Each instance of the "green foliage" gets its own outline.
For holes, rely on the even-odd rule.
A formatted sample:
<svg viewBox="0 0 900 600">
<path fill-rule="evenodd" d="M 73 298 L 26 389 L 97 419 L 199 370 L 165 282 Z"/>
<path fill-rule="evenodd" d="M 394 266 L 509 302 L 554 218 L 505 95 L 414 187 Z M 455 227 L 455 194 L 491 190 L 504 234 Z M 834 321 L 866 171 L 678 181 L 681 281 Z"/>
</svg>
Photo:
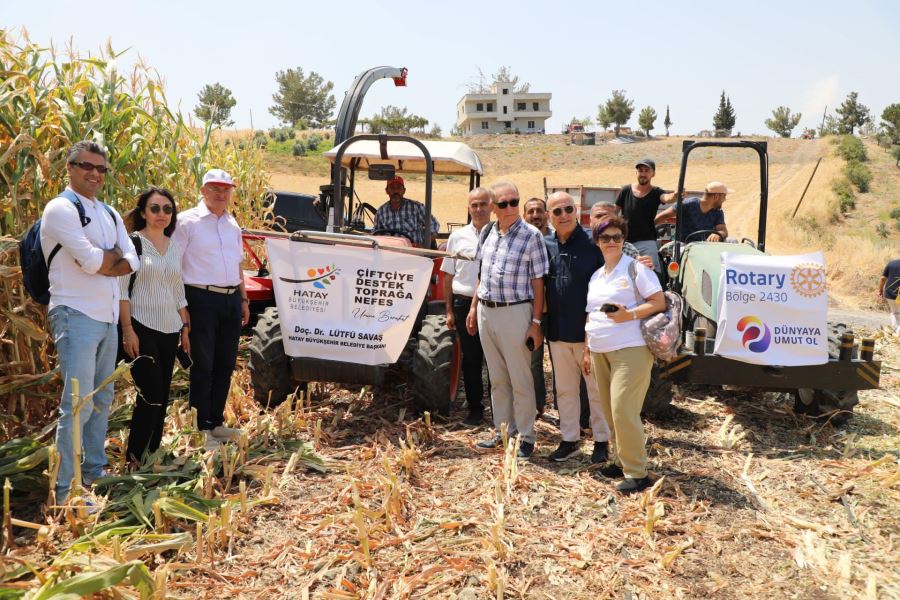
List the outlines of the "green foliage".
<svg viewBox="0 0 900 600">
<path fill-rule="evenodd" d="M 765 126 L 783 138 L 789 138 L 793 129 L 798 125 L 802 115 L 801 113 L 791 114 L 791 110 L 785 106 L 779 106 L 772 111 L 773 117 L 765 121 Z"/>
<path fill-rule="evenodd" d="M 718 109 L 713 118 L 713 127 L 718 132 L 731 132 L 735 125 L 736 121 L 736 117 L 735 112 L 730 102 L 730 97 L 726 97 L 725 91 L 723 90 L 720 97 L 720 101 Z"/>
<path fill-rule="evenodd" d="M 322 142 L 321 137 L 317 134 L 312 134 L 306 138 L 306 144 L 307 148 L 311 151 L 317 150 L 319 145 Z"/>
<path fill-rule="evenodd" d="M 332 92 L 334 86 L 333 82 L 324 80 L 321 75 L 313 71 L 306 77 L 302 68 L 276 72 L 276 81 L 278 85 L 278 92 L 273 95 L 274 105 L 269 109 L 270 113 L 285 123 L 293 124 L 301 128 L 306 126 L 319 127 L 330 118 L 336 106 L 336 102 Z"/>
<path fill-rule="evenodd" d="M 879 222 L 875 228 L 876 232 L 880 238 L 885 239 L 889 237 L 890 233 L 887 226 L 884 222 Z"/>
<path fill-rule="evenodd" d="M 305 156 L 307 151 L 306 145 L 301 140 L 297 140 L 299 141 L 294 142 L 292 149 L 292 156 Z"/>
<path fill-rule="evenodd" d="M 669 130 L 673 123 L 671 120 L 670 115 L 669 107 L 667 104 L 665 120 L 663 124 L 666 131 L 666 137 L 669 137 Z"/>
<path fill-rule="evenodd" d="M 870 119 L 868 107 L 865 106 L 858 102 L 858 92 L 850 92 L 844 102 L 835 111 L 840 115 L 839 126 L 840 133 L 846 133 L 853 134 L 856 127 L 861 127 Z"/>
<path fill-rule="evenodd" d="M 890 138 L 892 142 L 900 143 L 900 103 L 894 103 L 887 106 L 883 111 L 881 117 L 882 121 L 881 124 L 887 134 Z"/>
<path fill-rule="evenodd" d="M 428 135 L 431 137 L 442 138 L 442 130 L 438 123 L 434 123 L 429 131 Z"/>
<path fill-rule="evenodd" d="M 845 175 L 850 182 L 856 187 L 858 191 L 864 193 L 869 191 L 872 178 L 871 170 L 864 164 L 857 161 L 849 161 L 845 166 L 844 171 Z"/>
<path fill-rule="evenodd" d="M 891 210 L 890 214 L 890 218 L 895 219 L 900 219 L 900 207 L 896 207 Z"/>
<path fill-rule="evenodd" d="M 851 161 L 864 162 L 868 160 L 866 149 L 862 141 L 857 137 L 850 135 L 845 135 L 840 138 L 837 153 L 846 161 Z"/>
<path fill-rule="evenodd" d="M 464 134 L 462 130 L 458 125 L 454 124 L 451 129 L 450 134 L 451 136 L 456 137 L 462 137 Z"/>
<path fill-rule="evenodd" d="M 115 586 L 123 582 L 132 584 L 140 593 L 141 598 L 149 600 L 154 595 L 155 583 L 147 567 L 140 560 L 136 560 L 117 565 L 101 572 L 88 572 L 79 574 L 60 582 L 50 579 L 35 592 L 33 600 L 76 600 L 91 596 L 102 591 L 109 591 Z"/>
<path fill-rule="evenodd" d="M 236 102 L 230 89 L 226 88 L 218 83 L 204 85 L 198 95 L 198 104 L 194 111 L 195 115 L 205 123 L 210 123 L 215 126 L 229 127 L 235 123 L 230 120 L 230 113 Z"/>
<path fill-rule="evenodd" d="M 268 134 L 270 138 L 276 142 L 284 142 L 290 139 L 294 139 L 296 136 L 296 132 L 293 127 L 274 127 L 269 129 Z"/>
<path fill-rule="evenodd" d="M 650 132 L 654 127 L 655 121 L 658 115 L 656 111 L 652 107 L 648 106 L 643 108 L 639 114 L 638 119 L 639 127 L 645 132 L 648 137 L 650 136 Z"/>
<path fill-rule="evenodd" d="M 891 154 L 893 158 L 895 158 L 896 162 L 896 166 L 900 166 L 900 146 L 894 146 L 891 150 Z"/>
<path fill-rule="evenodd" d="M 841 178 L 832 181 L 832 189 L 838 199 L 840 212 L 843 216 L 847 214 L 856 207 L 856 201 L 852 186 L 849 180 L 845 178 Z"/>
<path fill-rule="evenodd" d="M 268 139 L 264 131 L 258 130 L 254 132 L 253 142 L 257 147 L 262 148 L 266 148 L 268 145 Z"/>
<path fill-rule="evenodd" d="M 603 104 L 598 107 L 598 121 L 604 129 L 608 128 L 611 123 L 615 125 L 615 135 L 619 135 L 620 127 L 628 122 L 634 110 L 633 101 L 626 98 L 626 90 L 613 90 L 610 98 Z"/>
<path fill-rule="evenodd" d="M 368 121 L 371 133 L 408 134 L 413 130 L 418 130 L 424 133 L 424 127 L 430 122 L 423 117 L 408 112 L 407 107 L 398 107 L 391 105 L 381 108 L 380 113 L 372 116 Z"/>
<path fill-rule="evenodd" d="M 819 137 L 832 136 L 841 134 L 841 124 L 836 118 L 831 115 L 826 115 L 823 121 L 823 123 L 818 129 L 818 133 Z M 832 140 L 833 144 L 834 140 Z"/>
<path fill-rule="evenodd" d="M 816 137 L 817 133 L 815 129 L 811 128 L 805 128 L 803 132 L 803 137 L 809 139 L 813 139 Z"/>
</svg>

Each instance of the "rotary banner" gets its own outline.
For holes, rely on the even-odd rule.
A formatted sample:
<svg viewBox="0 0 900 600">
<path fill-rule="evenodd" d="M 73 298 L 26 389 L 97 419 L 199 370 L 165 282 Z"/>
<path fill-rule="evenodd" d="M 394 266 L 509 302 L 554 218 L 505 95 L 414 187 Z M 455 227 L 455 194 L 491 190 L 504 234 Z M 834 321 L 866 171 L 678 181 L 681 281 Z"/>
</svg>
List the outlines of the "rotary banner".
<svg viewBox="0 0 900 600">
<path fill-rule="evenodd" d="M 395 363 L 405 346 L 426 294 L 433 265 L 431 259 L 378 249 L 362 249 L 268 238 L 266 242 L 286 354 L 295 357 L 307 357 L 373 365 Z"/>
<path fill-rule="evenodd" d="M 789 366 L 824 364 L 828 361 L 826 275 L 823 255 L 820 251 L 812 254 L 776 257 L 772 256 L 726 253 L 722 255 L 723 266 L 719 287 L 719 320 L 715 342 L 715 354 L 753 364 Z"/>
</svg>

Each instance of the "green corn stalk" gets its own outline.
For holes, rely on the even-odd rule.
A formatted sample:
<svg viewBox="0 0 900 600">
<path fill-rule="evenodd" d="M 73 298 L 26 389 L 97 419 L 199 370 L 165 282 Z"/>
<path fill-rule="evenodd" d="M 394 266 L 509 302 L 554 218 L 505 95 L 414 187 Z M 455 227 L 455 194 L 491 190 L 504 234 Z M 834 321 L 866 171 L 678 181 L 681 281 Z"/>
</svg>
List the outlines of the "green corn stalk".
<svg viewBox="0 0 900 600">
<path fill-rule="evenodd" d="M 134 560 L 111 568 L 101 572 L 89 572 L 80 574 L 60 582 L 51 579 L 37 590 L 30 600 L 77 600 L 119 585 L 124 581 L 138 589 L 142 600 L 149 600 L 155 590 L 155 583 L 147 567 L 142 562 Z"/>
</svg>

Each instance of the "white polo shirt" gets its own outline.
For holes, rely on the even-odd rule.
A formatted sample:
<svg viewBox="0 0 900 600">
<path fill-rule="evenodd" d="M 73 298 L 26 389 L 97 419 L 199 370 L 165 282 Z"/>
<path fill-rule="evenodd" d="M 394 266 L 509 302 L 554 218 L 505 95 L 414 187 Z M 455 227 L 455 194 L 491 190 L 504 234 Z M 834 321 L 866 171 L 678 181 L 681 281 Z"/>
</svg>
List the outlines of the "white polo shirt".
<svg viewBox="0 0 900 600">
<path fill-rule="evenodd" d="M 472 260 L 459 260 L 451 258 L 444 258 L 441 267 L 441 271 L 453 275 L 452 288 L 454 294 L 462 295 L 472 298 L 475 293 L 478 278 L 479 262 Z M 469 223 L 464 227 L 454 230 L 449 237 L 447 244 L 446 251 L 450 253 L 461 253 L 475 258 L 478 242 L 479 232 L 475 228 L 473 224 Z"/>
<path fill-rule="evenodd" d="M 139 268 L 140 262 L 122 221 L 115 209 L 111 209 L 116 218 L 112 218 L 100 201 L 88 198 L 76 193 L 84 208 L 85 215 L 91 221 L 82 228 L 76 205 L 67 198 L 58 197 L 50 201 L 43 211 L 41 229 L 41 243 L 45 261 L 58 243 L 63 247 L 54 257 L 49 269 L 50 295 L 49 311 L 58 306 L 68 306 L 99 322 L 116 323 L 118 319 L 120 294 L 118 279 L 96 273 L 102 265 L 104 251 L 119 247 L 134 272 Z"/>
<path fill-rule="evenodd" d="M 171 240 L 183 248 L 182 267 L 182 277 L 186 285 L 238 286 L 241 281 L 242 244 L 241 230 L 233 216 L 227 211 L 220 217 L 209 211 L 202 197 L 196 206 L 178 214 L 176 227 Z"/>
</svg>

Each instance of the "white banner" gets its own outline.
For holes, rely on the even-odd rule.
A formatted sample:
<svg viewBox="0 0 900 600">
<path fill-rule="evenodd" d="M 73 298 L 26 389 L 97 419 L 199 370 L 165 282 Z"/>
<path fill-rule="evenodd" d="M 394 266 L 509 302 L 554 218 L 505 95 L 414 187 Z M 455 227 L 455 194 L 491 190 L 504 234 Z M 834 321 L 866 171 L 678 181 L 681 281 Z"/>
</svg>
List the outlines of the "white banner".
<svg viewBox="0 0 900 600">
<path fill-rule="evenodd" d="M 266 242 L 286 354 L 295 357 L 309 357 L 371 365 L 395 363 L 405 346 L 427 291 L 433 264 L 431 259 L 388 251 L 317 244 L 268 238 Z"/>
<path fill-rule="evenodd" d="M 827 324 L 827 300 L 824 258 L 821 252 L 811 254 L 776 257 L 772 256 L 726 253 L 722 255 L 723 266 L 719 287 L 719 320 L 715 343 L 715 354 L 754 364 L 790 366 L 823 364 L 828 361 Z"/>
</svg>

